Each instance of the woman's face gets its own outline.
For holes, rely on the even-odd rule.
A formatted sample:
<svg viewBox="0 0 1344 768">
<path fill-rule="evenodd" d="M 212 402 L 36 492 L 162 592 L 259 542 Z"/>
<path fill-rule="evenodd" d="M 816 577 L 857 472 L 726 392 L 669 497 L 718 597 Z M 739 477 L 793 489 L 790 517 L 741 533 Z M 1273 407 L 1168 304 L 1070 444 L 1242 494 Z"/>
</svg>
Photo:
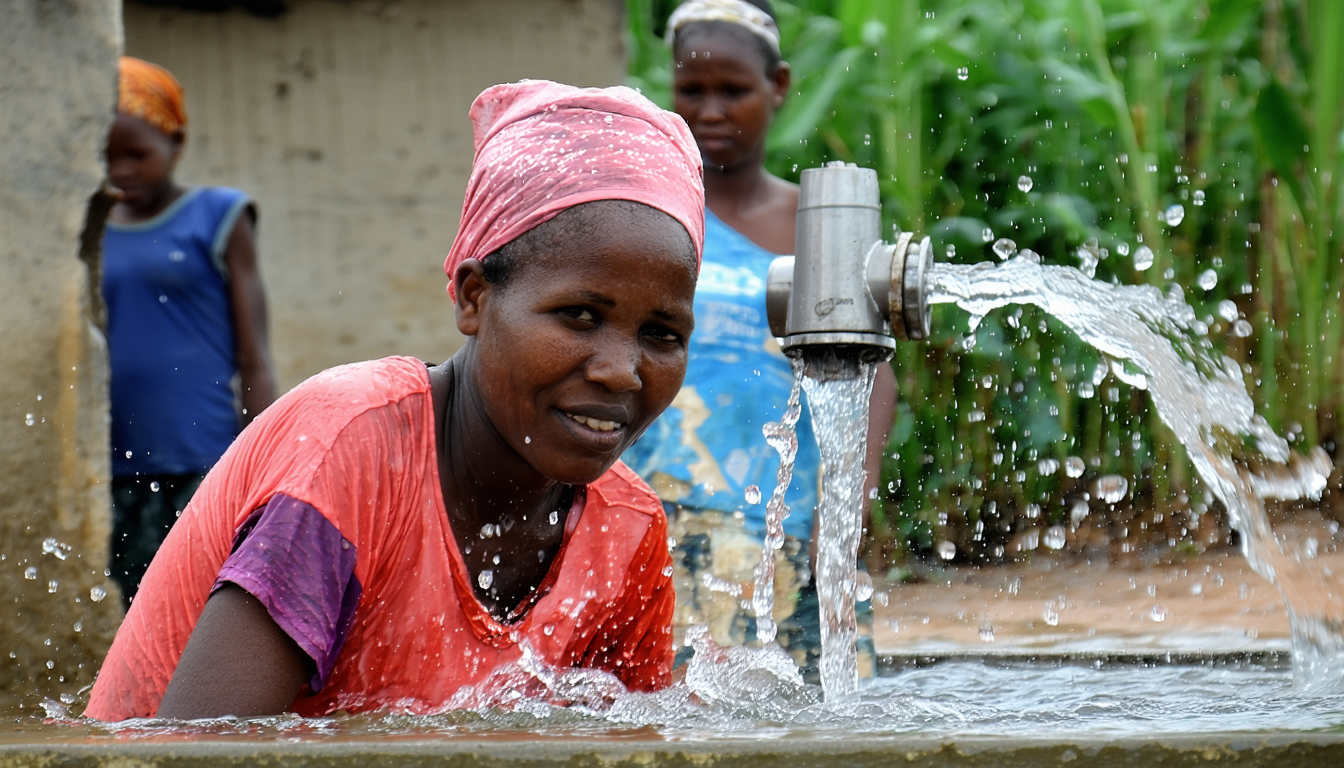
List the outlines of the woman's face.
<svg viewBox="0 0 1344 768">
<path fill-rule="evenodd" d="M 121 194 L 120 201 L 134 209 L 151 205 L 172 181 L 173 168 L 180 154 L 183 142 L 180 134 L 169 136 L 145 120 L 126 114 L 118 113 L 111 129 L 107 148 L 108 176 L 110 182 Z"/>
<path fill-rule="evenodd" d="M 789 69 L 782 63 L 768 76 L 763 56 L 755 47 L 730 34 L 710 28 L 703 30 L 688 29 L 676 47 L 674 74 L 674 109 L 689 125 L 707 166 L 730 169 L 750 161 L 763 162 L 765 139 L 776 109 L 782 104 L 789 86 Z"/>
<path fill-rule="evenodd" d="M 533 252 L 514 252 L 514 269 L 502 285 L 483 283 L 474 295 L 463 295 L 462 269 L 458 269 L 458 328 L 475 338 L 477 382 L 488 418 L 511 448 L 548 479 L 573 484 L 593 482 L 604 473 L 670 403 L 680 389 L 687 365 L 687 342 L 694 326 L 692 305 L 696 278 L 694 251 L 685 229 L 667 214 L 636 204 L 602 200 L 569 209 L 542 227 L 552 227 Z"/>
</svg>

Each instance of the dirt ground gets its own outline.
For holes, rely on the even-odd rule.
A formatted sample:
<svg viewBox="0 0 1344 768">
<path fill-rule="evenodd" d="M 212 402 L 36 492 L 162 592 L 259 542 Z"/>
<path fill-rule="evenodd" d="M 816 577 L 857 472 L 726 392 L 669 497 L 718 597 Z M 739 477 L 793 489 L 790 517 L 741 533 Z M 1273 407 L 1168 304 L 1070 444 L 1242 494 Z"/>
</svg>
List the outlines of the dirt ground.
<svg viewBox="0 0 1344 768">
<path fill-rule="evenodd" d="M 891 584 L 877 580 L 873 604 L 875 649 L 880 657 L 894 657 L 897 662 L 922 658 L 1077 655 L 1106 657 L 1225 656 L 1280 657 L 1289 650 L 1290 626 L 1278 588 L 1253 572 L 1238 551 L 1226 550 L 1190 558 L 1187 562 L 1139 568 L 1102 563 L 1040 561 L 1003 567 L 949 569 L 921 583 Z M 1344 574 L 1344 552 L 1330 551 L 1315 558 L 1327 572 Z"/>
</svg>

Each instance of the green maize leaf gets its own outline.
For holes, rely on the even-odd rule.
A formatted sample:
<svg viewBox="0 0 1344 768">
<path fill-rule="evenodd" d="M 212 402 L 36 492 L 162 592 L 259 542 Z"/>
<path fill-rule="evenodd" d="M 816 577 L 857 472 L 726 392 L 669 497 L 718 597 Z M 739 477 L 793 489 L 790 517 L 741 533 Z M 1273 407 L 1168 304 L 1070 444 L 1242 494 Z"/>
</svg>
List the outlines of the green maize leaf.
<svg viewBox="0 0 1344 768">
<path fill-rule="evenodd" d="M 767 146 L 767 151 L 774 151 L 796 144 L 813 133 L 825 118 L 836 95 L 849 79 L 851 66 L 864 51 L 857 47 L 850 47 L 839 52 L 817 81 L 809 84 L 807 90 L 787 102 L 776 117 Z"/>
<path fill-rule="evenodd" d="M 1305 160 L 1309 134 L 1306 124 L 1294 100 L 1285 88 L 1275 79 L 1271 79 L 1260 92 L 1254 112 L 1255 131 L 1262 149 L 1281 180 L 1287 183 L 1300 210 L 1306 210 L 1308 199 L 1301 182 L 1299 163 Z"/>
<path fill-rule="evenodd" d="M 1261 0 L 1210 0 L 1208 16 L 1198 35 L 1198 39 L 1216 48 L 1238 41 L 1246 35 L 1251 16 L 1261 8 Z"/>
</svg>

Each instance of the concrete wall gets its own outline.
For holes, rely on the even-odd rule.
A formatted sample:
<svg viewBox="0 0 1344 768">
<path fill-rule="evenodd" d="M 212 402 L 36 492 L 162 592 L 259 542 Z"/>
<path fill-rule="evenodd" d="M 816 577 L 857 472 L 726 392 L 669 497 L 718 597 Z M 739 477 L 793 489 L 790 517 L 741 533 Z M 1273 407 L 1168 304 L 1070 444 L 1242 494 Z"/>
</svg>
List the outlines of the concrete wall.
<svg viewBox="0 0 1344 768">
<path fill-rule="evenodd" d="M 104 176 L 101 154 L 116 100 L 116 60 L 122 40 L 118 0 L 9 0 L 0 27 L 0 328 L 5 336 L 0 348 L 0 708 L 73 692 L 90 682 L 119 620 L 119 598 L 114 585 L 103 576 L 109 545 L 107 378 L 105 344 L 95 327 L 97 250 L 85 253 L 94 270 L 81 258 L 80 244 L 90 200 Z M 95 602 L 90 593 L 106 590 L 106 597 Z"/>
<path fill-rule="evenodd" d="M 240 10 L 213 15 L 126 3 L 126 52 L 167 66 L 185 86 L 190 117 L 187 148 L 177 176 L 187 183 L 239 186 L 259 200 L 261 262 L 271 307 L 272 343 L 282 390 L 335 363 L 407 353 L 436 362 L 460 346 L 441 267 L 455 231 L 473 152 L 467 110 L 476 94 L 488 85 L 532 76 L 591 86 L 622 82 L 622 0 L 393 0 L 389 2 L 290 1 L 290 12 L 277 19 L 258 19 Z"/>
</svg>

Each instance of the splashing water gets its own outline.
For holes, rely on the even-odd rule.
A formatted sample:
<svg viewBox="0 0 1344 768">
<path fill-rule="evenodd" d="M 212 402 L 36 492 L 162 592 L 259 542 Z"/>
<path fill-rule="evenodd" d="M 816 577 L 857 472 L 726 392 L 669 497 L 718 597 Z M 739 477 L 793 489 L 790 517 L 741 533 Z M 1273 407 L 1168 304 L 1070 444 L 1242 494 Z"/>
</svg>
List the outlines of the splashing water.
<svg viewBox="0 0 1344 768">
<path fill-rule="evenodd" d="M 831 703 L 852 697 L 858 688 L 857 625 L 855 606 L 857 577 L 856 566 L 862 530 L 863 488 L 869 400 L 875 378 L 876 362 L 861 359 L 861 353 L 851 348 L 824 348 L 805 352 L 802 385 L 807 394 L 822 460 L 822 497 L 818 508 L 817 587 L 820 610 L 821 651 L 820 677 L 826 702 Z"/>
<path fill-rule="evenodd" d="M 768 444 L 777 451 L 780 457 L 776 486 L 767 505 L 765 518 L 766 530 L 760 563 L 756 566 L 752 606 L 757 622 L 757 639 L 767 645 L 773 642 L 777 633 L 777 626 L 773 616 L 774 604 L 775 552 L 782 548 L 785 538 L 783 523 L 790 511 L 784 499 L 791 482 L 798 446 L 796 426 L 801 414 L 800 393 L 802 374 L 802 360 L 793 359 L 794 382 L 786 410 L 780 421 L 763 424 L 762 431 Z"/>
<path fill-rule="evenodd" d="M 985 263 L 973 266 L 936 264 L 931 273 L 930 303 L 955 303 L 970 313 L 972 333 L 989 311 L 1010 304 L 1032 304 L 1047 311 L 1098 351 L 1133 368 L 1131 376 L 1142 376 L 1161 420 L 1175 432 L 1202 480 L 1223 503 L 1241 538 L 1243 552 L 1252 568 L 1279 588 L 1285 599 L 1293 632 L 1293 676 L 1296 689 L 1319 693 L 1344 693 L 1344 609 L 1322 572 L 1309 561 L 1287 555 L 1274 536 L 1263 506 L 1263 499 L 1318 498 L 1332 469 L 1327 455 L 1319 447 L 1306 457 L 1291 454 L 1287 445 L 1255 411 L 1236 362 L 1214 351 L 1193 311 L 1176 290 L 1164 296 L 1154 287 L 1113 285 L 1090 280 L 1076 269 L 1013 259 L 1000 265 Z"/>
</svg>

